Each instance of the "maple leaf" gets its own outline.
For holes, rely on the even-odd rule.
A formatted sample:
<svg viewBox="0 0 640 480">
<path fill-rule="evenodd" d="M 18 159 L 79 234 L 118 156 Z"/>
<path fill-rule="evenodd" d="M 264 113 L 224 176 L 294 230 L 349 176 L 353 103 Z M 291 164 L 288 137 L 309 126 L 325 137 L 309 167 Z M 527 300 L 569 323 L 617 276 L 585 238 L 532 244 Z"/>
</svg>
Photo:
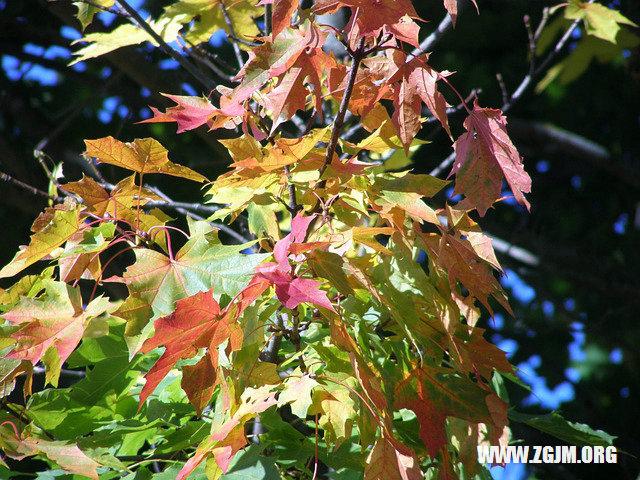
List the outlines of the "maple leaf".
<svg viewBox="0 0 640 480">
<path fill-rule="evenodd" d="M 147 41 L 157 46 L 157 42 L 144 29 L 133 24 L 124 24 L 117 27 L 112 31 L 108 33 L 97 32 L 86 35 L 82 38 L 71 43 L 86 42 L 88 45 L 74 53 L 75 58 L 69 65 L 100 56 L 122 47 L 139 44 Z M 181 23 L 171 18 L 165 17 L 148 23 L 153 30 L 167 42 L 173 42 L 177 37 L 178 33 L 182 27 Z"/>
<path fill-rule="evenodd" d="M 65 442 L 48 440 L 27 435 L 23 432 L 21 436 L 17 437 L 14 429 L 7 425 L 4 425 L 10 422 L 4 422 L 0 427 L 0 444 L 3 448 L 3 452 L 10 457 L 18 460 L 35 455 L 41 455 L 46 457 L 57 464 L 65 471 L 71 474 L 75 474 L 91 478 L 93 480 L 98 480 L 97 469 L 100 465 L 80 450 L 77 445 L 73 445 Z"/>
<path fill-rule="evenodd" d="M 217 465 L 225 474 L 228 469 L 231 461 L 237 452 L 248 443 L 244 431 L 244 424 L 258 414 L 277 404 L 276 393 L 272 391 L 273 385 L 267 385 L 256 389 L 252 388 L 245 389 L 241 396 L 241 402 L 236 412 L 199 445 L 195 453 L 185 464 L 178 474 L 175 480 L 184 480 L 208 455 L 213 455 Z"/>
<path fill-rule="evenodd" d="M 301 244 L 305 239 L 308 227 L 315 217 L 314 216 L 304 217 L 301 212 L 292 219 L 291 232 L 282 239 L 277 242 L 274 248 L 273 255 L 276 262 L 268 262 L 257 266 L 255 270 L 257 277 L 263 278 L 276 286 L 276 295 L 285 307 L 292 309 L 303 303 L 311 303 L 333 311 L 334 309 L 325 292 L 319 289 L 321 282 L 303 278 L 293 275 L 291 266 L 289 262 L 289 255 L 294 244 Z"/>
<path fill-rule="evenodd" d="M 232 29 L 228 24 L 221 7 L 221 0 L 179 0 L 167 6 L 159 20 L 167 19 L 173 23 L 179 23 L 185 26 L 186 30 L 185 38 L 188 43 L 197 44 L 208 42 L 214 33 L 220 30 L 224 30 L 229 34 L 233 33 L 237 37 L 249 42 L 261 32 L 253 21 L 246 21 L 247 18 L 255 17 L 262 12 L 253 0 L 241 0 L 225 1 L 225 5 Z M 240 44 L 240 48 L 248 48 L 244 45 Z"/>
<path fill-rule="evenodd" d="M 175 164 L 169 160 L 167 151 L 159 142 L 152 138 L 136 139 L 130 143 L 123 143 L 112 137 L 108 136 L 100 139 L 92 140 L 85 140 L 87 150 L 84 155 L 95 157 L 99 162 L 111 164 L 143 174 L 162 173 L 185 178 L 200 182 L 208 181 L 205 177 L 186 167 Z"/>
<path fill-rule="evenodd" d="M 237 102 L 242 102 L 246 100 L 256 91 L 264 86 L 271 78 L 280 76 L 286 72 L 306 49 L 316 49 L 322 47 L 320 40 L 324 34 L 315 26 L 305 23 L 298 29 L 287 28 L 272 40 L 264 38 L 264 43 L 249 52 L 249 58 L 234 80 L 241 80 L 241 84 L 233 90 L 231 97 Z"/>
<path fill-rule="evenodd" d="M 274 121 L 271 129 L 272 133 L 284 121 L 288 120 L 299 110 L 305 110 L 308 89 L 304 83 L 310 83 L 315 100 L 315 111 L 321 113 L 323 108 L 322 79 L 322 73 L 335 65 L 334 59 L 325 53 L 319 48 L 307 48 L 296 60 L 295 62 L 279 80 L 278 84 L 269 92 L 266 102 L 267 107 L 272 111 Z M 322 45 L 327 34 L 322 32 L 318 44 Z"/>
<path fill-rule="evenodd" d="M 278 269 L 278 264 L 268 263 L 258 266 L 256 270 L 257 275 L 270 281 L 276 288 L 276 295 L 286 308 L 293 309 L 302 303 L 309 303 L 326 308 L 330 310 L 334 309 L 325 292 L 319 289 L 322 282 L 293 276 Z"/>
<path fill-rule="evenodd" d="M 84 229 L 75 234 L 67 241 L 61 254 L 56 253 L 55 256 L 58 260 L 59 272 L 61 281 L 68 282 L 81 278 L 96 280 L 100 278 L 102 269 L 100 259 L 98 254 L 107 248 L 115 231 L 115 224 L 107 223 L 95 228 Z"/>
<path fill-rule="evenodd" d="M 444 0 L 444 5 L 447 11 L 451 17 L 454 28 L 456 23 L 458 12 L 458 0 Z M 477 11 L 479 12 L 478 7 L 476 0 L 471 0 L 473 3 Z"/>
<path fill-rule="evenodd" d="M 407 55 L 403 52 L 394 51 L 393 58 L 397 71 L 389 80 L 394 94 L 393 98 L 394 112 L 392 119 L 407 153 L 412 140 L 421 127 L 420 118 L 423 102 L 442 125 L 446 132 L 451 136 L 446 110 L 448 105 L 443 95 L 437 90 L 436 83 L 439 78 L 448 74 L 446 73 L 438 73 L 427 64 L 428 54 L 424 54 L 414 58 L 407 62 Z"/>
<path fill-rule="evenodd" d="M 411 18 L 419 18 L 414 9 L 410 0 L 377 0 L 374 7 L 368 0 L 316 0 L 314 7 L 314 11 L 318 16 L 327 13 L 332 13 L 342 7 L 347 7 L 351 9 L 352 14 L 349 22 L 345 29 L 349 34 L 350 41 L 353 49 L 359 38 L 364 37 L 377 37 L 381 32 L 393 34 L 397 39 L 418 47 L 418 35 L 419 27 Z"/>
<path fill-rule="evenodd" d="M 150 123 L 176 121 L 178 126 L 177 133 L 181 133 L 185 131 L 192 130 L 205 124 L 219 111 L 210 102 L 206 97 L 181 96 L 162 94 L 173 101 L 178 105 L 166 109 L 164 113 L 153 107 L 150 107 L 155 117 L 144 120 L 138 123 Z"/>
<path fill-rule="evenodd" d="M 483 216 L 487 210 L 500 196 L 500 191 L 503 175 L 511 189 L 517 202 L 530 209 L 530 205 L 523 193 L 531 192 L 531 179 L 522 166 L 522 158 L 508 136 L 506 129 L 507 121 L 500 110 L 480 107 L 476 98 L 473 110 L 464 122 L 467 132 L 461 135 L 454 144 L 456 159 L 449 176 L 457 173 L 454 193 L 460 193 L 466 196 L 465 200 Z"/>
<path fill-rule="evenodd" d="M 102 10 L 98 7 L 106 7 L 108 8 L 113 6 L 115 0 L 98 0 L 94 3 L 98 6 L 95 6 L 80 2 L 74 2 L 74 5 L 78 8 L 78 12 L 75 17 L 80 21 L 83 30 L 90 24 L 92 23 L 94 15 L 100 12 Z"/>
<path fill-rule="evenodd" d="M 22 327 L 11 335 L 18 343 L 7 357 L 22 360 L 28 360 L 35 364 L 46 356 L 45 362 L 48 366 L 47 381 L 56 385 L 60 367 L 79 343 L 89 320 L 103 314 L 115 311 L 118 306 L 103 297 L 95 298 L 84 308 L 79 288 L 74 288 L 64 283 L 51 280 L 43 280 L 44 292 L 41 296 L 34 298 L 24 297 L 9 311 L 1 315 L 2 318 Z"/>
<path fill-rule="evenodd" d="M 592 35 L 615 44 L 617 35 L 621 28 L 620 25 L 627 25 L 637 27 L 637 25 L 623 15 L 618 11 L 601 4 L 593 2 L 583 2 L 579 0 L 570 0 L 564 12 L 565 18 L 574 20 L 579 19 L 583 20 L 588 34 Z"/>
<path fill-rule="evenodd" d="M 199 292 L 192 296 L 177 301 L 175 311 L 169 315 L 155 321 L 155 334 L 142 345 L 141 352 L 147 353 L 160 346 L 166 346 L 165 352 L 145 376 L 146 382 L 140 394 L 140 406 L 148 398 L 162 380 L 180 359 L 192 358 L 199 348 L 208 348 L 210 367 L 201 361 L 199 365 L 188 371 L 187 375 L 200 374 L 213 371 L 217 363 L 217 347 L 228 339 L 233 350 L 239 348 L 242 342 L 242 331 L 236 323 L 237 317 L 269 287 L 267 282 L 253 282 L 222 310 L 213 296 L 213 288 L 207 292 Z M 194 399 L 194 405 L 199 412 L 209 399 L 204 392 L 196 393 L 193 385 L 189 387 L 190 399 Z M 199 380 L 201 388 L 210 392 L 218 381 L 214 374 Z"/>
<path fill-rule="evenodd" d="M 165 351 L 159 359 L 145 376 L 146 382 L 140 394 L 140 404 L 142 405 L 155 389 L 160 382 L 180 359 L 189 358 L 196 354 L 199 348 L 207 348 L 214 349 L 231 336 L 232 324 L 229 317 L 222 314 L 218 303 L 213 297 L 213 291 L 199 292 L 192 296 L 177 301 L 175 311 L 167 317 L 163 317 L 155 321 L 155 334 L 144 343 L 141 349 L 141 353 L 147 353 L 160 346 L 166 346 Z"/>
<path fill-rule="evenodd" d="M 278 397 L 278 405 L 281 406 L 286 404 L 290 404 L 292 413 L 300 418 L 306 418 L 308 410 L 312 402 L 312 390 L 320 384 L 309 375 L 303 375 L 299 377 L 291 376 L 282 383 L 283 387 Z"/>
<path fill-rule="evenodd" d="M 349 108 L 352 112 L 365 118 L 374 110 L 387 112 L 385 108 L 380 104 L 380 100 L 390 98 L 390 89 L 386 81 L 388 77 L 389 61 L 385 58 L 381 56 L 362 59 L 361 65 L 357 72 L 349 103 Z M 327 78 L 329 93 L 337 102 L 341 102 L 348 83 L 348 74 L 346 65 L 339 63 L 327 71 Z M 377 126 L 370 130 L 375 130 Z"/>
<path fill-rule="evenodd" d="M 140 188 L 135 181 L 135 173 L 118 182 L 109 193 L 92 179 L 85 176 L 79 181 L 66 184 L 64 188 L 82 198 L 88 211 L 102 218 L 107 214 L 113 218 L 126 222 L 133 227 L 139 230 L 147 232 L 153 227 L 166 224 L 172 218 L 156 208 L 146 212 L 139 209 L 152 200 L 160 200 L 159 196 L 145 188 Z M 166 249 L 166 240 L 164 235 L 154 235 L 153 240 Z"/>
<path fill-rule="evenodd" d="M 34 263 L 42 259 L 70 238 L 78 231 L 80 223 L 79 210 L 74 206 L 65 204 L 48 209 L 37 218 L 32 227 L 33 234 L 29 245 L 16 254 L 9 264 L 5 265 L 0 271 L 0 278 L 12 277 Z"/>
<path fill-rule="evenodd" d="M 263 5 L 272 4 L 272 38 L 276 37 L 286 28 L 290 26 L 292 16 L 299 6 L 299 0 L 263 0 L 257 5 Z"/>
<path fill-rule="evenodd" d="M 447 416 L 453 416 L 475 422 L 492 423 L 492 417 L 484 398 L 490 393 L 467 378 L 455 375 L 455 370 L 431 367 L 424 365 L 412 372 L 408 378 L 396 385 L 395 392 L 395 408 L 409 408 L 416 413 L 420 427 L 419 437 L 424 443 L 430 456 L 434 458 L 440 449 L 447 444 L 447 437 L 445 428 Z"/>
<path fill-rule="evenodd" d="M 407 447 L 399 446 L 399 442 L 395 441 L 391 441 L 384 436 L 380 436 L 376 441 L 367 459 L 367 465 L 365 469 L 364 480 L 419 480 L 423 478 L 417 460 L 414 455 Z"/>
<path fill-rule="evenodd" d="M 182 375 L 181 386 L 187 395 L 189 401 L 194 407 L 198 415 L 201 415 L 204 409 L 208 404 L 212 397 L 216 386 L 219 382 L 217 368 L 217 356 L 213 356 L 205 355 L 196 365 L 185 365 L 182 369 Z"/>
<path fill-rule="evenodd" d="M 489 296 L 493 296 L 509 313 L 513 314 L 503 289 L 493 273 L 491 264 L 478 255 L 471 244 L 459 234 L 453 235 L 445 233 L 440 238 L 437 246 L 428 240 L 426 242 L 433 254 L 434 261 L 445 269 L 449 275 L 449 282 L 452 288 L 458 280 L 469 290 L 469 294 L 479 300 L 493 315 L 493 311 L 488 301 Z"/>
<path fill-rule="evenodd" d="M 166 109 L 164 113 L 153 107 L 150 108 L 155 116 L 137 123 L 177 122 L 177 134 L 208 124 L 213 127 L 214 123 L 219 126 L 224 126 L 228 120 L 237 117 L 241 117 L 245 115 L 245 110 L 241 105 L 222 96 L 220 101 L 221 107 L 217 108 L 205 97 L 184 96 L 161 94 L 174 101 L 177 105 Z"/>
<path fill-rule="evenodd" d="M 141 248 L 135 249 L 136 262 L 127 268 L 122 278 L 114 277 L 106 280 L 126 283 L 131 293 L 139 298 L 152 308 L 155 317 L 169 314 L 173 311 L 176 300 L 193 295 L 198 292 L 207 291 L 215 285 L 216 294 L 236 295 L 248 281 L 253 268 L 265 259 L 269 254 L 240 255 L 249 245 L 223 245 L 218 241 L 217 234 L 200 232 L 193 235 L 189 241 L 180 249 L 173 259 L 155 250 Z"/>
</svg>

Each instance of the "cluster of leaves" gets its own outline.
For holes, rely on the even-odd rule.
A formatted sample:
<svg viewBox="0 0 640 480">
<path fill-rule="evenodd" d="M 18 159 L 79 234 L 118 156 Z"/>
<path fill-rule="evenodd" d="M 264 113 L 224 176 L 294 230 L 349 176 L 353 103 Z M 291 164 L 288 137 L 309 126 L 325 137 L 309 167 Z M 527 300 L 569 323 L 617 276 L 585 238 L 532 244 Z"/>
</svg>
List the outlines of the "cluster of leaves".
<svg viewBox="0 0 640 480">
<path fill-rule="evenodd" d="M 33 223 L 31 241 L 0 272 L 0 278 L 13 277 L 42 259 L 53 264 L 0 291 L 3 411 L 0 415 L 0 445 L 13 460 L 36 455 L 69 473 L 108 480 L 130 470 L 132 478 L 210 478 L 311 478 L 331 467 L 333 478 L 398 479 L 487 477 L 487 470 L 476 461 L 477 444 L 507 445 L 510 439 L 504 378 L 519 382 L 504 353 L 485 339 L 478 323 L 482 306 L 493 314 L 493 304 L 512 311 L 496 275 L 502 272 L 489 239 L 471 217 L 484 214 L 501 198 L 504 179 L 517 202 L 529 208 L 530 179 L 508 134 L 502 111 L 466 103 L 449 82 L 450 73 L 432 68 L 418 41 L 419 19 L 409 0 L 319 0 L 307 11 L 295 0 L 236 1 L 180 0 L 167 7 L 159 18 L 146 23 L 156 35 L 135 24 L 120 25 L 110 33 L 87 34 L 77 61 L 99 56 L 121 46 L 181 38 L 194 46 L 207 40 L 222 27 L 249 56 L 235 78 L 236 88 L 219 86 L 206 97 L 167 96 L 176 104 L 147 122 L 177 122 L 178 133 L 202 126 L 239 132 L 237 137 L 221 141 L 234 159 L 228 172 L 211 182 L 193 170 L 171 162 L 165 147 L 151 137 L 126 143 L 110 137 L 86 141 L 86 159 L 134 172 L 116 184 L 88 177 L 56 187 L 67 199 L 46 209 Z M 425 108 L 454 141 L 442 87 L 451 87 L 468 115 L 454 144 L 455 191 L 465 198 L 454 207 L 435 208 L 427 203 L 450 182 L 404 170 L 417 145 Z M 154 205 L 164 198 L 143 182 L 151 174 L 171 175 L 206 185 L 206 202 L 220 206 L 208 220 L 188 219 L 188 232 L 168 224 L 172 219 Z M 531 418 L 517 413 L 514 418 L 576 443 L 611 443 L 610 436 L 558 418 Z M 72 386 L 32 392 L 32 374 L 42 363 L 47 383 L 58 388 L 62 369 L 82 369 L 87 375 Z M 213 222 L 244 223 L 254 239 L 240 245 L 222 245 Z M 601 31 L 602 11 L 573 0 L 566 9 L 567 18 L 581 18 L 596 32 Z M 346 7 L 351 15 L 343 33 L 318 23 L 315 17 Z M 343 61 L 322 49 L 330 33 L 342 39 L 349 56 Z M 347 114 L 359 119 L 362 132 L 357 142 L 341 132 Z M 5 401 L 22 374 L 27 408 Z M 78 18 L 87 26 L 98 7 L 80 2 Z M 134 252 L 124 269 L 106 278 L 105 269 Z M 262 33 L 255 21 L 267 8 L 272 31 Z M 298 136 L 283 128 L 291 121 L 308 125 Z M 444 5 L 455 20 L 458 2 L 446 0 Z M 154 474 L 146 465 L 159 462 L 168 467 Z M 173 246 L 181 233 L 187 239 L 176 252 Z M 110 9 L 115 1 L 99 0 L 95 4 Z M 614 27 L 627 19 L 613 16 Z M 123 299 L 109 292 L 126 291 Z"/>
</svg>

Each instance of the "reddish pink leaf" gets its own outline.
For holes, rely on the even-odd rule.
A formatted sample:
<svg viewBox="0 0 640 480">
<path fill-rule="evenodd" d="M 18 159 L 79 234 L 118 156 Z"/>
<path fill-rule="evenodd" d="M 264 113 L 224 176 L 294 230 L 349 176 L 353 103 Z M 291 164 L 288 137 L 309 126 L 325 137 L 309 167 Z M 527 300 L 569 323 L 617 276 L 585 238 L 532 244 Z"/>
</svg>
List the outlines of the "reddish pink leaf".
<svg viewBox="0 0 640 480">
<path fill-rule="evenodd" d="M 212 117 L 218 113 L 218 109 L 211 104 L 208 99 L 202 97 L 182 96 L 162 94 L 174 101 L 177 105 L 169 108 L 163 113 L 153 107 L 150 107 L 155 116 L 139 123 L 145 123 L 166 122 L 175 121 L 178 125 L 177 133 L 181 133 L 185 131 L 191 130 L 206 124 Z"/>
<path fill-rule="evenodd" d="M 256 275 L 265 279 L 276 286 L 276 295 L 285 307 L 292 309 L 303 303 L 309 303 L 335 311 L 325 292 L 319 289 L 320 282 L 314 280 L 295 277 L 288 271 L 283 270 L 279 264 L 271 262 L 259 265 L 256 269 Z M 288 269 L 291 268 L 287 262 Z"/>
<path fill-rule="evenodd" d="M 396 71 L 389 80 L 393 93 L 394 112 L 392 118 L 404 146 L 407 151 L 411 142 L 421 127 L 420 118 L 422 111 L 422 102 L 426 105 L 432 113 L 440 122 L 451 138 L 446 110 L 448 105 L 444 97 L 437 89 L 436 83 L 439 77 L 444 76 L 431 68 L 427 63 L 428 55 L 422 55 L 407 62 L 407 56 L 402 52 L 394 52 L 393 59 L 393 64 Z"/>
<path fill-rule="evenodd" d="M 502 176 L 496 166 L 500 168 L 517 201 L 529 209 L 530 205 L 523 194 L 531 192 L 531 179 L 522 166 L 522 158 L 508 136 L 506 129 L 507 121 L 500 110 L 479 107 L 476 99 L 473 110 L 463 124 L 468 132 L 461 135 L 454 146 L 456 153 L 456 159 L 450 175 L 459 172 L 456 179 L 456 193 L 463 193 L 469 200 L 470 206 L 477 208 L 482 217 L 492 203 L 499 198 Z"/>
<path fill-rule="evenodd" d="M 276 293 L 278 297 L 282 302 L 285 307 L 292 309 L 302 303 L 310 303 L 333 311 L 334 309 L 325 292 L 319 289 L 321 283 L 310 279 L 305 279 L 298 277 L 287 283 L 276 284 Z"/>
<path fill-rule="evenodd" d="M 284 271 L 290 271 L 291 269 L 287 260 L 289 253 L 290 246 L 294 243 L 302 243 L 305 239 L 308 227 L 315 217 L 315 216 L 304 217 L 300 211 L 292 221 L 291 232 L 286 236 L 277 242 L 274 248 L 273 254 L 280 267 Z"/>
<path fill-rule="evenodd" d="M 314 6 L 315 14 L 332 13 L 342 7 L 350 7 L 352 14 L 349 23 L 345 28 L 353 48 L 360 37 L 376 37 L 382 32 L 390 32 L 399 40 L 418 47 L 418 26 L 411 18 L 418 18 L 410 0 L 376 0 L 375 5 L 369 4 L 360 0 L 317 0 Z"/>
</svg>

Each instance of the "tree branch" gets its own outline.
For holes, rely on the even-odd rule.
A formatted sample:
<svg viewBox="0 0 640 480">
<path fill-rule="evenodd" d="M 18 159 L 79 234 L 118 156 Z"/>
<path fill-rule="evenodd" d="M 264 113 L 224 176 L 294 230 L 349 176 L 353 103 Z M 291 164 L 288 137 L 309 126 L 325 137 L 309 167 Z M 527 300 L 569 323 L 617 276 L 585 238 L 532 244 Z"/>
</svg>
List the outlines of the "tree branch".
<svg viewBox="0 0 640 480">
<path fill-rule="evenodd" d="M 126 0 L 116 0 L 116 4 L 130 15 L 132 19 L 138 26 L 144 30 L 159 44 L 162 49 L 182 66 L 209 91 L 214 90 L 215 86 L 215 82 L 211 81 L 204 72 L 192 64 L 164 41 L 164 39 L 139 15 L 137 11 L 128 4 Z"/>
<path fill-rule="evenodd" d="M 319 177 L 321 178 L 333 158 L 340 136 L 345 117 L 353 90 L 358 69 L 363 57 L 364 41 L 364 37 L 360 39 L 356 49 L 352 55 L 353 60 L 350 72 L 348 77 L 347 84 L 340 106 L 338 113 L 335 120 L 331 138 L 327 147 L 325 161 L 319 171 Z"/>
<path fill-rule="evenodd" d="M 231 38 L 231 42 L 238 65 L 239 68 L 242 68 L 244 64 L 244 61 L 242 57 L 241 51 L 238 44 L 239 39 L 236 35 L 232 20 L 230 17 L 226 7 L 223 0 L 220 0 L 219 4 L 225 21 L 229 29 L 230 35 L 227 36 Z"/>
<path fill-rule="evenodd" d="M 452 27 L 452 17 L 448 14 L 447 14 L 432 33 L 428 36 L 420 43 L 418 47 L 413 50 L 409 56 L 414 57 L 431 49 L 438 43 L 441 39 Z"/>
<path fill-rule="evenodd" d="M 519 100 L 535 78 L 539 76 L 556 57 L 563 48 L 573 32 L 579 25 L 581 19 L 576 19 L 566 31 L 550 53 L 547 56 L 540 65 L 535 68 L 530 68 L 529 72 L 523 79 L 515 91 L 510 97 L 508 101 L 504 103 L 501 109 L 505 113 Z M 535 51 L 535 43 L 533 48 L 531 45 L 531 41 L 537 42 L 535 35 L 534 38 L 530 39 L 530 51 Z M 543 15 L 542 22 L 546 23 L 547 17 Z M 539 34 L 542 28 L 538 27 L 535 34 Z M 588 3 L 592 3 L 596 0 L 588 0 Z M 534 62 L 533 56 L 530 62 Z"/>
<path fill-rule="evenodd" d="M 22 189 L 28 191 L 33 194 L 54 200 L 56 202 L 61 202 L 64 200 L 63 197 L 52 195 L 46 192 L 21 181 L 4 172 L 0 171 L 0 180 L 13 184 Z"/>
</svg>

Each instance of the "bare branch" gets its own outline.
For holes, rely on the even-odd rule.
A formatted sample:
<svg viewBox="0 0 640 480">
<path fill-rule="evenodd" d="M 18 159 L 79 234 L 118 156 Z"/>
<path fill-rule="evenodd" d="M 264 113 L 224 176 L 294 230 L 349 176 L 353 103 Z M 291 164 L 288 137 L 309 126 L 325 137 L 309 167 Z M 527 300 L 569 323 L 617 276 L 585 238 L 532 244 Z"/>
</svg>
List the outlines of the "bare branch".
<svg viewBox="0 0 640 480">
<path fill-rule="evenodd" d="M 321 177 L 331 162 L 337 146 L 348 107 L 351 95 L 352 94 L 358 69 L 363 57 L 364 41 L 364 37 L 360 39 L 356 50 L 352 53 L 353 62 L 349 74 L 346 87 L 340 106 L 339 110 L 334 123 L 332 134 L 329 144 L 327 147 L 325 161 L 319 171 Z"/>
<path fill-rule="evenodd" d="M 175 60 L 188 72 L 206 88 L 210 91 L 214 89 L 216 84 L 203 72 L 191 63 L 165 42 L 163 38 L 141 17 L 135 9 L 128 4 L 126 0 L 116 0 L 116 4 L 130 15 L 132 20 L 141 28 L 147 32 L 160 46 L 164 52 L 171 56 Z"/>
<path fill-rule="evenodd" d="M 51 195 L 46 192 L 21 181 L 4 172 L 0 171 L 0 180 L 10 183 L 33 194 L 54 200 L 56 202 L 61 202 L 64 200 L 62 197 Z"/>
<path fill-rule="evenodd" d="M 432 49 L 440 40 L 452 27 L 452 18 L 448 13 L 443 19 L 438 26 L 435 31 L 434 31 L 420 43 L 418 48 L 416 48 L 411 52 L 410 56 L 414 57 L 420 54 L 428 51 Z"/>
<path fill-rule="evenodd" d="M 547 56 L 540 65 L 535 68 L 530 68 L 530 72 L 525 76 L 508 101 L 503 103 L 502 111 L 506 112 L 519 100 L 535 78 L 545 71 L 548 66 L 557 56 L 563 48 L 573 32 L 579 25 L 581 19 L 576 19 L 566 31 L 550 53 Z M 542 29 L 539 27 L 533 37 L 533 41 L 537 42 L 537 36 Z M 541 22 L 546 22 L 547 17 L 543 13 L 543 18 Z M 588 3 L 592 3 L 596 0 L 588 0 Z M 535 44 L 533 49 L 535 52 Z M 534 61 L 532 57 L 531 62 Z"/>
<path fill-rule="evenodd" d="M 453 163 L 455 159 L 455 151 L 449 154 L 440 164 L 431 171 L 430 170 L 429 175 L 434 176 L 438 176 Z"/>
<path fill-rule="evenodd" d="M 219 4 L 230 33 L 231 34 L 227 36 L 231 39 L 231 42 L 238 65 L 239 68 L 242 68 L 244 64 L 244 61 L 242 57 L 241 51 L 238 44 L 239 39 L 235 33 L 235 31 L 232 20 L 223 1 L 224 0 L 220 0 Z"/>
</svg>

